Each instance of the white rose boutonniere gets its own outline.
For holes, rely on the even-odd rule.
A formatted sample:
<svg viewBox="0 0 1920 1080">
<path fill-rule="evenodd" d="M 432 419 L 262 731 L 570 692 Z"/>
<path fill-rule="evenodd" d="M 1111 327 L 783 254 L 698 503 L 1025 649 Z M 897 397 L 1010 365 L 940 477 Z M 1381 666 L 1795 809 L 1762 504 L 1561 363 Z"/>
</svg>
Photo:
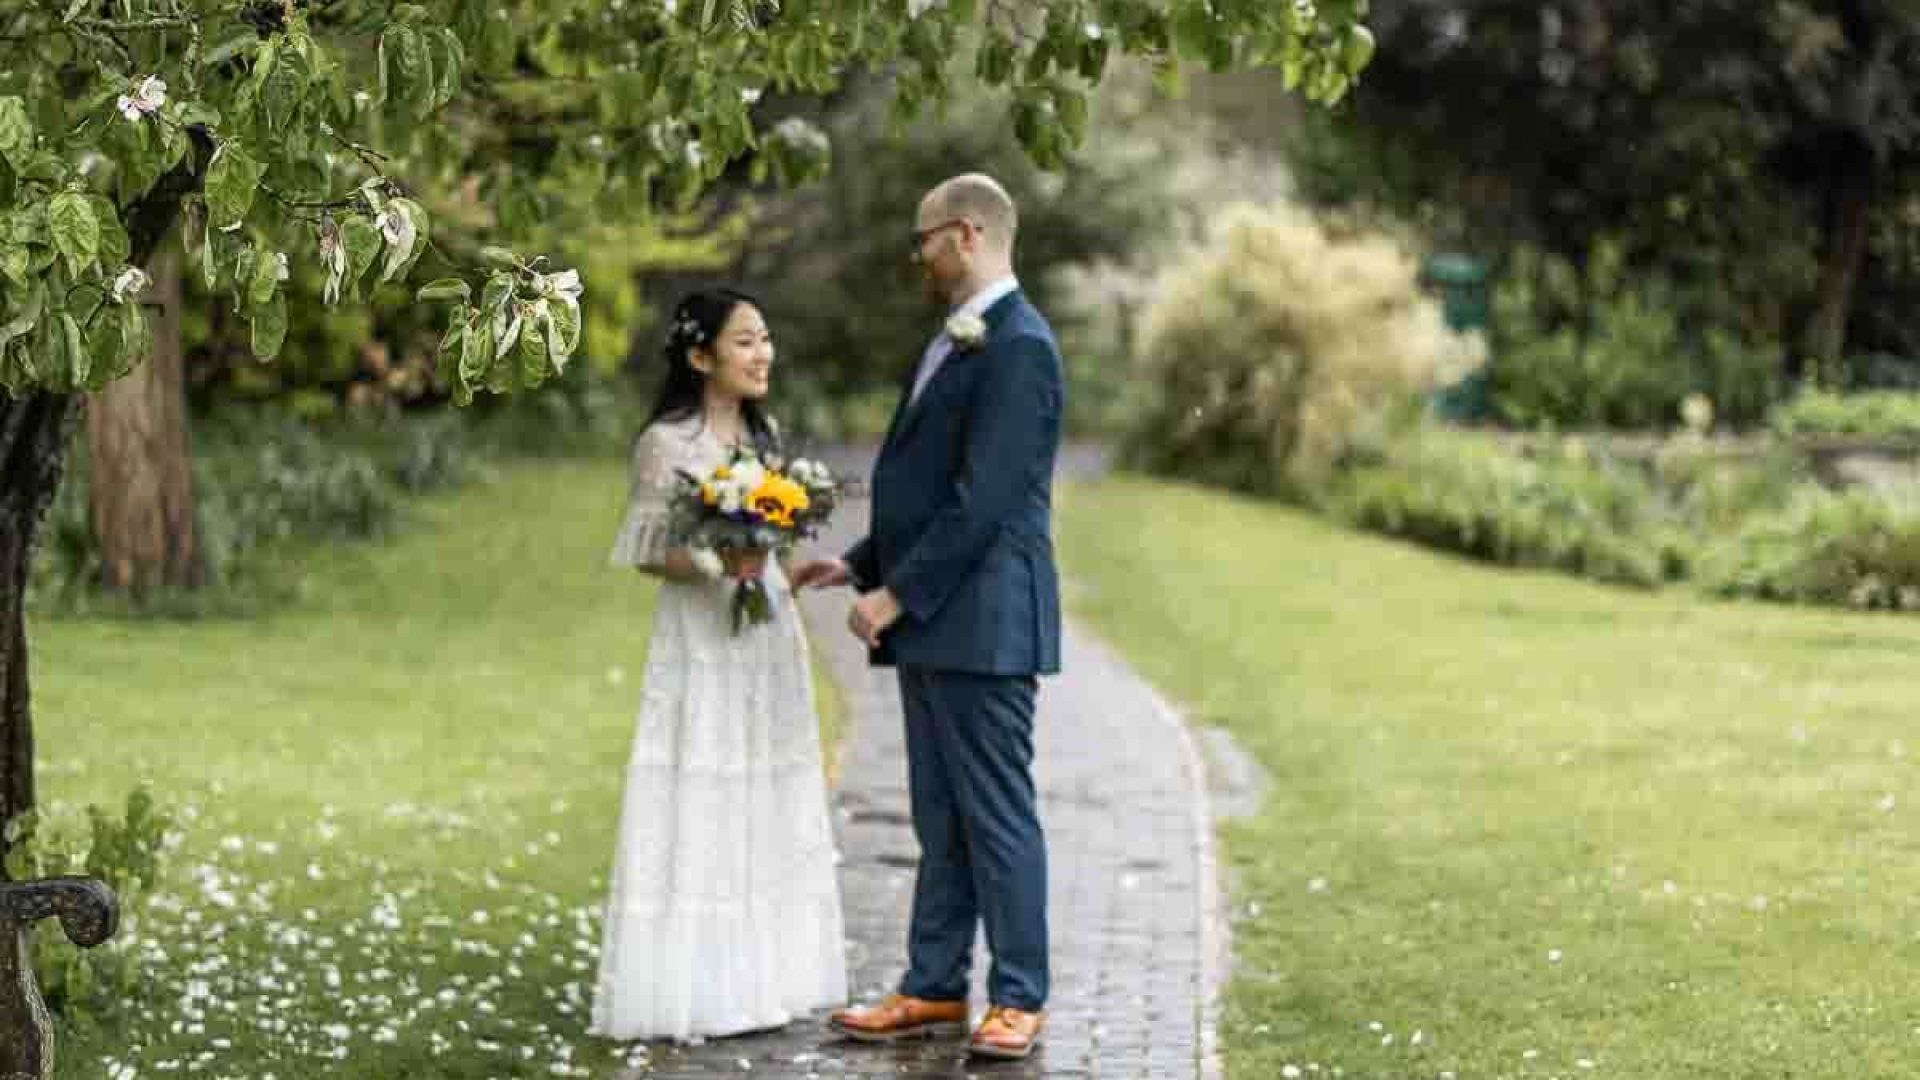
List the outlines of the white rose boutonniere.
<svg viewBox="0 0 1920 1080">
<path fill-rule="evenodd" d="M 953 315 L 946 321 L 946 332 L 957 347 L 964 350 L 976 349 L 982 345 L 987 333 L 987 325 L 982 317 L 968 312 L 961 312 Z"/>
</svg>

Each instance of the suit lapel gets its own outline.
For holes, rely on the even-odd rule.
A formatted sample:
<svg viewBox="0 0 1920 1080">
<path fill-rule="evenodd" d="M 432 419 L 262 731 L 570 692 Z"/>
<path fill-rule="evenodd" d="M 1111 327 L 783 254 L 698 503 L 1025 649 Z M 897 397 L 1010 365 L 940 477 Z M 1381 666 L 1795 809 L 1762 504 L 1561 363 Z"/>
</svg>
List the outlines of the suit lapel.
<svg viewBox="0 0 1920 1080">
<path fill-rule="evenodd" d="M 919 366 L 919 360 L 909 366 L 901 382 L 899 397 L 884 440 L 882 444 L 883 450 L 895 441 L 909 406 L 909 402 Z"/>
<path fill-rule="evenodd" d="M 901 401 L 891 425 L 885 445 L 891 446 L 895 441 L 905 438 L 925 410 L 923 406 L 936 387 L 958 363 L 963 362 L 971 352 L 985 351 L 1005 320 L 1023 299 L 1022 290 L 1015 289 L 989 307 L 982 317 L 987 326 L 987 338 L 976 350 L 961 349 L 956 343 L 916 400 L 911 400 L 912 387 L 920 365 L 916 362 L 908 374 Z"/>
</svg>

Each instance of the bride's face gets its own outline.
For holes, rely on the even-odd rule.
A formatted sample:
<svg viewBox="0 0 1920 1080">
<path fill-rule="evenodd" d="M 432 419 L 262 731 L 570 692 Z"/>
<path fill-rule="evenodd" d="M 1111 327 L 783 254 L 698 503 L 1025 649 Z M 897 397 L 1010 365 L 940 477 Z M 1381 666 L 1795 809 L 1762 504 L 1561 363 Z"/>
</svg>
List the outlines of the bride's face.
<svg viewBox="0 0 1920 1080">
<path fill-rule="evenodd" d="M 726 395 L 747 400 L 759 400 L 768 394 L 770 373 L 775 353 L 770 334 L 761 312 L 751 304 L 741 303 L 736 305 L 711 346 L 693 351 L 692 362 L 707 378 L 712 389 Z"/>
</svg>

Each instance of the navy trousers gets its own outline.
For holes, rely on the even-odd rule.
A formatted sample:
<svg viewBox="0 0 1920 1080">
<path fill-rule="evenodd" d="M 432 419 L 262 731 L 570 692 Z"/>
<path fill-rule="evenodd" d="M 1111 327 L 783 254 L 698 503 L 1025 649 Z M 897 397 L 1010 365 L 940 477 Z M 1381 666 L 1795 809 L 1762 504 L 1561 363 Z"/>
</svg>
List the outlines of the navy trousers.
<svg viewBox="0 0 1920 1080">
<path fill-rule="evenodd" d="M 992 963 L 988 986 L 991 1004 L 1038 1011 L 1048 997 L 1047 860 L 1031 770 L 1036 681 L 1032 676 L 1003 677 L 903 668 L 898 673 L 905 713 L 913 823 L 921 852 L 910 929 L 910 964 L 900 992 L 929 1000 L 966 999 L 977 922 L 984 922 Z"/>
</svg>

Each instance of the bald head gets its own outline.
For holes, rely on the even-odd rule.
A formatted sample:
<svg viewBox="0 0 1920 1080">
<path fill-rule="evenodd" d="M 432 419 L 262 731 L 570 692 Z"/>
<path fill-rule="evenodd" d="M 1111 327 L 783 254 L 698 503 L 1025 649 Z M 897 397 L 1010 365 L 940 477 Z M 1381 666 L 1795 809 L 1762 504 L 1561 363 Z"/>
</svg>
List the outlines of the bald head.
<svg viewBox="0 0 1920 1080">
<path fill-rule="evenodd" d="M 941 219 L 967 219 L 983 227 L 985 245 L 1000 253 L 1011 254 L 1018 225 L 1017 208 L 1005 189 L 991 177 L 979 172 L 954 177 L 938 185 L 927 197 L 927 206 Z"/>
</svg>

